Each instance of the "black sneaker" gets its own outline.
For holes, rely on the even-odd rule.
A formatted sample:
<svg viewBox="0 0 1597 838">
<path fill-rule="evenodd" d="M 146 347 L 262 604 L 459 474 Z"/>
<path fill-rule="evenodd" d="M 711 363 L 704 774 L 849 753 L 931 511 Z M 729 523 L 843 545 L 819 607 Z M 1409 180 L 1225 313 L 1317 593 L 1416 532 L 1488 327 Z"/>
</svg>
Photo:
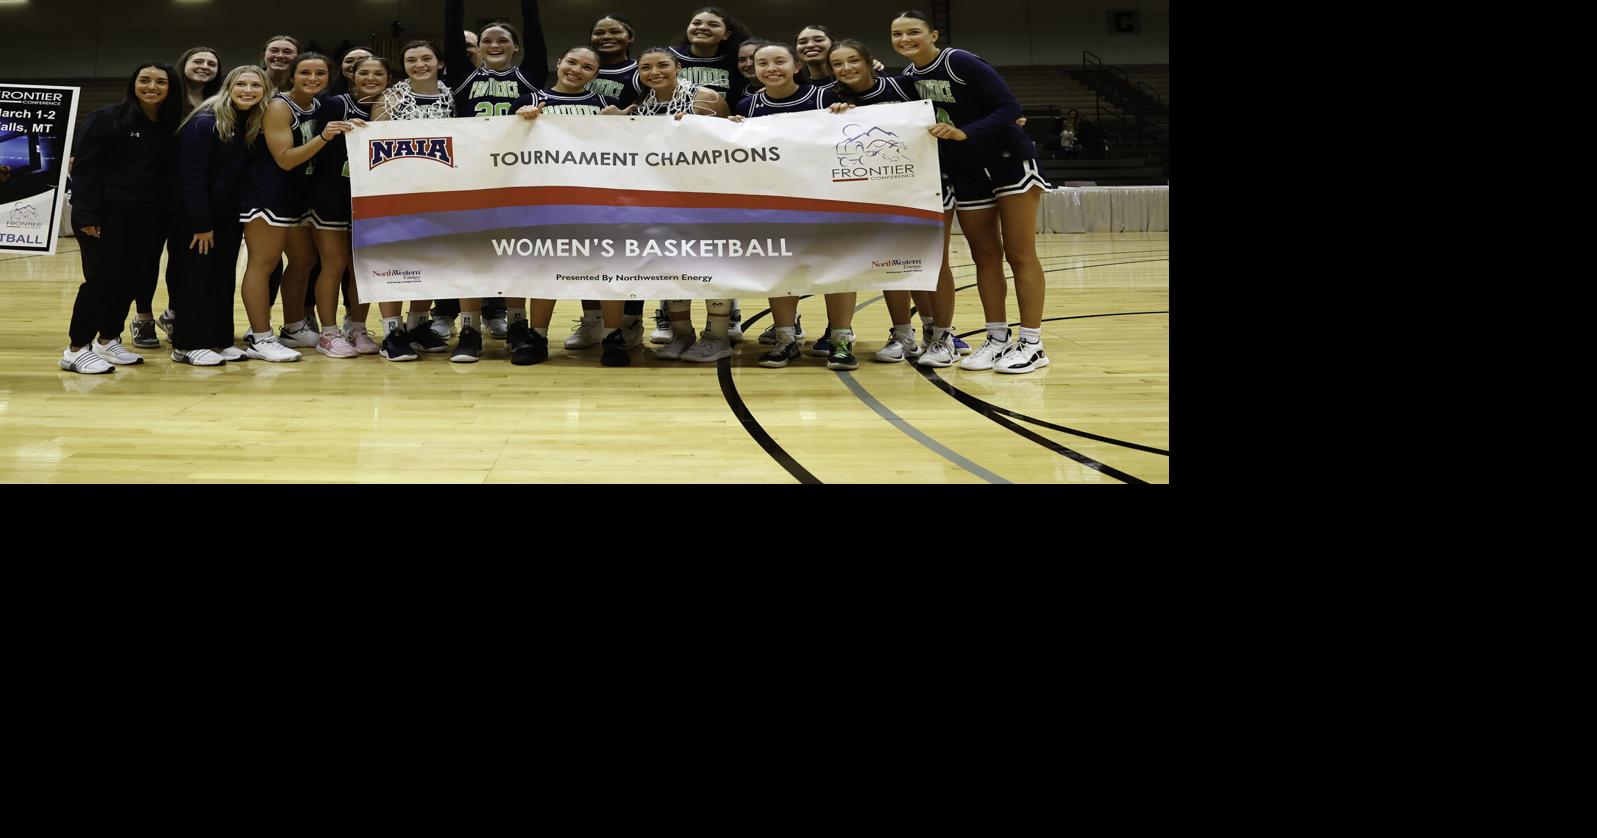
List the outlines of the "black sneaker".
<svg viewBox="0 0 1597 838">
<path fill-rule="evenodd" d="M 416 329 L 405 332 L 410 348 L 418 352 L 435 353 L 448 351 L 449 347 L 446 339 L 433 330 L 429 322 L 421 322 Z"/>
<path fill-rule="evenodd" d="M 851 337 L 844 337 L 833 340 L 827 364 L 828 369 L 835 370 L 855 370 L 860 365 L 852 352 L 852 345 L 853 341 Z"/>
<path fill-rule="evenodd" d="M 386 360 L 399 362 L 416 360 L 418 356 L 412 348 L 410 333 L 401 328 L 388 332 L 380 347 L 380 355 Z"/>
<path fill-rule="evenodd" d="M 780 368 L 785 367 L 792 361 L 800 357 L 802 342 L 784 333 L 777 333 L 772 350 L 761 356 L 758 363 L 762 366 L 772 368 Z"/>
<path fill-rule="evenodd" d="M 601 365 L 615 367 L 630 365 L 630 357 L 623 331 L 617 330 L 606 336 L 602 343 Z"/>
<path fill-rule="evenodd" d="M 516 325 L 522 325 L 525 330 L 525 341 L 511 350 L 511 362 L 515 365 L 533 365 L 547 360 L 549 356 L 547 336 L 540 335 L 529 327 L 524 327 L 525 321 L 517 321 Z"/>
<path fill-rule="evenodd" d="M 454 352 L 450 360 L 457 363 L 474 363 L 478 361 L 482 353 L 482 339 L 480 331 L 475 328 L 467 326 L 461 329 Z"/>
<path fill-rule="evenodd" d="M 507 349 L 514 355 L 515 350 L 530 343 L 531 330 L 527 320 L 518 320 L 508 325 L 506 333 Z"/>
</svg>

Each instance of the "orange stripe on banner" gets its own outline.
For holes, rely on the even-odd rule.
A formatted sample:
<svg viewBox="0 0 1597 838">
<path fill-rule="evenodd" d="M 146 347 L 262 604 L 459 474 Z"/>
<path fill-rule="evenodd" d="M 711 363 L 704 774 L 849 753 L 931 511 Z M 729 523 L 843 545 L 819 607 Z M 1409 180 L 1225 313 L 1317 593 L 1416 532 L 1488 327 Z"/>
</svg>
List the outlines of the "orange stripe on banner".
<svg viewBox="0 0 1597 838">
<path fill-rule="evenodd" d="M 576 205 L 797 210 L 871 214 L 888 214 L 942 220 L 942 212 L 864 203 L 792 197 L 567 187 L 507 187 L 492 189 L 354 197 L 353 203 L 354 218 L 369 219 L 391 216 L 534 205 Z"/>
</svg>

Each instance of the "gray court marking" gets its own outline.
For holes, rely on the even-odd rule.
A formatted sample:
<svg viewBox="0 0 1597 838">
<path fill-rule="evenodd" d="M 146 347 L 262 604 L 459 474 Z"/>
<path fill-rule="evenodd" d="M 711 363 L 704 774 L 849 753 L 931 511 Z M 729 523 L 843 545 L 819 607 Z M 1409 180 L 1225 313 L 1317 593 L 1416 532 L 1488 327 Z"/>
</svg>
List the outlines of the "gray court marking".
<svg viewBox="0 0 1597 838">
<path fill-rule="evenodd" d="M 838 375 L 853 394 L 873 410 L 908 436 L 952 463 L 975 474 L 990 483 L 1001 484 L 1013 484 L 995 473 L 987 470 L 946 447 L 898 416 L 873 396 L 847 371 L 838 371 Z M 884 300 L 884 296 L 879 295 L 855 306 L 855 314 L 876 302 Z"/>
<path fill-rule="evenodd" d="M 852 392 L 858 398 L 884 419 L 908 436 L 955 465 L 980 477 L 989 483 L 1000 484 L 1011 484 L 1011 482 L 971 461 L 948 448 L 919 430 L 907 421 L 898 416 L 868 392 L 849 371 L 837 371 L 838 376 Z"/>
</svg>

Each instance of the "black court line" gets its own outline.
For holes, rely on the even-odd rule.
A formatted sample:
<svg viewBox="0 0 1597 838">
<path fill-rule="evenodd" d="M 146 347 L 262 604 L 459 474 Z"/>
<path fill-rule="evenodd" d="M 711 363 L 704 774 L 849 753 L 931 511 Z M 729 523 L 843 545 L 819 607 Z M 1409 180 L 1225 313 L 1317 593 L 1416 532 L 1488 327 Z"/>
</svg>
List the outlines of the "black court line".
<svg viewBox="0 0 1597 838">
<path fill-rule="evenodd" d="M 1104 464 L 1005 419 L 985 402 L 951 386 L 928 367 L 917 365 L 916 370 L 935 386 L 985 417 L 1020 436 L 1089 468 L 1129 484 L 1147 485 L 1146 481 Z"/>
<path fill-rule="evenodd" d="M 803 484 L 821 484 L 823 483 L 783 449 L 757 421 L 742 399 L 736 387 L 731 371 L 731 358 L 722 358 L 717 363 L 717 372 L 720 388 L 727 403 L 744 428 L 762 449 L 798 481 Z M 751 325 L 770 312 L 768 308 L 741 322 L 746 326 Z M 806 299 L 810 295 L 806 295 L 800 299 Z"/>
<path fill-rule="evenodd" d="M 1122 262 L 1114 262 L 1049 269 L 1043 271 L 1045 274 L 1057 272 L 1094 268 L 1156 262 L 1170 262 L 1168 258 L 1154 259 L 1134 260 Z"/>
<path fill-rule="evenodd" d="M 987 402 L 975 396 L 965 393 L 968 398 L 982 404 L 987 409 L 1040 426 L 1077 436 L 1131 449 L 1138 450 L 1169 457 L 1169 451 L 1066 427 L 1015 412 Z M 1040 322 L 1108 317 L 1143 315 L 1169 314 L 1169 311 L 1149 311 L 1145 312 L 1127 312 L 1045 318 Z M 985 334 L 986 329 L 979 329 L 959 335 L 961 339 L 975 335 Z M 947 391 L 956 388 L 939 378 L 934 382 Z M 1015 326 L 1021 325 L 1017 322 L 1008 325 Z"/>
</svg>

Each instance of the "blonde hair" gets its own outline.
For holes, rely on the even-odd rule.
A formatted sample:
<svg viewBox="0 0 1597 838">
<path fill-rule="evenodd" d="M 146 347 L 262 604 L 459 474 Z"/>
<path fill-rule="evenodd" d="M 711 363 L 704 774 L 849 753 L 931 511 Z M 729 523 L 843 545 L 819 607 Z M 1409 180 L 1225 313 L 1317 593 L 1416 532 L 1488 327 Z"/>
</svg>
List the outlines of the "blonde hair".
<svg viewBox="0 0 1597 838">
<path fill-rule="evenodd" d="M 206 99 L 184 119 L 183 125 L 201 113 L 209 113 L 214 116 L 217 136 L 224 143 L 232 142 L 238 129 L 237 111 L 232 102 L 231 89 L 239 77 L 246 73 L 254 73 L 261 79 L 264 89 L 260 102 L 249 111 L 243 127 L 246 147 L 253 147 L 264 130 L 264 117 L 268 102 L 277 92 L 268 72 L 262 66 L 244 65 L 232 69 L 227 75 L 218 93 Z"/>
</svg>

